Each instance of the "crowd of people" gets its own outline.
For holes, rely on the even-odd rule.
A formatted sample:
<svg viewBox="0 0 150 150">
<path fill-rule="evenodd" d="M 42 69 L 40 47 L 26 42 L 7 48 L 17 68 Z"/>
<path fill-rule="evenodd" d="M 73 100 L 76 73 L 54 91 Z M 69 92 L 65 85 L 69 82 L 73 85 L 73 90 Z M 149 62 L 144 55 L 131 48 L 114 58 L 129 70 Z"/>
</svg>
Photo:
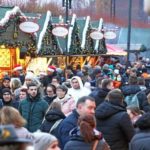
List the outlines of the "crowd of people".
<svg viewBox="0 0 150 150">
<path fill-rule="evenodd" d="M 92 67 L 88 65 L 81 66 L 77 65 L 76 69 L 72 69 L 72 66 L 67 66 L 65 70 L 51 66 L 47 67 L 47 72 L 41 72 L 37 77 L 32 70 L 29 70 L 24 73 L 22 68 L 15 69 L 15 73 L 11 77 L 7 75 L 3 77 L 0 89 L 0 150 L 7 150 L 9 149 L 18 150 L 82 150 L 149 150 L 150 128 L 150 82 L 149 63 L 143 59 L 126 66 L 117 61 L 118 62 L 111 62 L 107 64 L 99 65 Z"/>
</svg>

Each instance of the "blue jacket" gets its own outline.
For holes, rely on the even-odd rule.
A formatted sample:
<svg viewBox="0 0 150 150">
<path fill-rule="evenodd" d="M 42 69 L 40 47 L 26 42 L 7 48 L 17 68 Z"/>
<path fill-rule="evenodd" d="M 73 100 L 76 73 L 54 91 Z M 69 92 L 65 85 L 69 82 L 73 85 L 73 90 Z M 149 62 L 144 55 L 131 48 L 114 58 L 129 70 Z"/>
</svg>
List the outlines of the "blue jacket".
<svg viewBox="0 0 150 150">
<path fill-rule="evenodd" d="M 77 127 L 77 123 L 79 115 L 76 110 L 72 110 L 74 111 L 66 118 L 61 122 L 58 128 L 58 132 L 60 145 L 62 149 L 69 140 L 70 139 L 69 134 L 72 129 L 76 127 Z"/>
<path fill-rule="evenodd" d="M 85 142 L 83 137 L 80 132 L 79 128 L 75 128 L 71 131 L 70 136 L 70 141 L 66 143 L 66 144 L 64 148 L 64 150 L 92 150 L 93 148 L 93 147 L 95 140 L 99 140 L 99 141 L 96 147 L 96 150 L 111 150 L 108 147 L 108 145 L 103 138 L 100 132 L 98 134 L 98 130 L 96 134 L 95 133 L 94 131 L 93 133 L 95 138 L 90 142 Z"/>
</svg>

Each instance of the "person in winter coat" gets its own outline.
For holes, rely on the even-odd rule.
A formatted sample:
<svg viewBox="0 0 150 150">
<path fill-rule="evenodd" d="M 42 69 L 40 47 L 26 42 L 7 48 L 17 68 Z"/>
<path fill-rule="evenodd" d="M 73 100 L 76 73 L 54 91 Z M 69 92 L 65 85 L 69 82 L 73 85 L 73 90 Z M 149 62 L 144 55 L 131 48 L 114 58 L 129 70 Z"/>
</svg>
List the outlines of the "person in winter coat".
<svg viewBox="0 0 150 150">
<path fill-rule="evenodd" d="M 119 69 L 115 69 L 114 72 L 113 83 L 115 88 L 120 88 L 121 86 L 121 79 L 122 81 L 121 76 Z"/>
<path fill-rule="evenodd" d="M 129 84 L 128 85 L 122 86 L 122 88 L 121 89 L 124 95 L 124 96 L 128 96 L 132 94 L 133 95 L 134 95 L 140 91 L 141 91 L 140 87 L 137 83 L 137 76 L 130 76 L 129 78 L 129 82 L 128 80 Z"/>
<path fill-rule="evenodd" d="M 11 78 L 10 85 L 11 90 L 13 97 L 14 100 L 19 101 L 19 95 L 21 88 L 22 84 L 19 78 Z"/>
<path fill-rule="evenodd" d="M 52 102 L 52 103 L 49 108 L 45 116 L 45 118 L 40 128 L 41 131 L 44 132 L 50 133 L 56 136 L 57 138 L 57 134 L 55 129 L 59 124 L 64 118 L 65 120 L 65 116 L 61 110 L 61 104 L 56 102 Z M 54 127 L 54 124 L 56 125 L 56 123 L 57 121 L 57 126 L 56 126 L 55 127 L 55 128 L 52 129 L 52 127 Z"/>
<path fill-rule="evenodd" d="M 126 109 L 123 102 L 124 97 L 123 96 L 122 92 L 118 89 L 113 89 L 115 90 L 110 91 L 107 96 L 107 100 L 106 100 L 97 107 L 96 111 L 97 125 L 97 129 L 102 132 L 104 137 L 106 141 L 110 146 L 111 150 L 128 150 L 128 145 L 130 141 L 134 134 L 134 129 L 128 114 L 127 115 Z"/>
<path fill-rule="evenodd" d="M 45 100 L 41 99 L 38 87 L 35 83 L 32 83 L 28 84 L 28 95 L 26 99 L 21 101 L 19 106 L 19 110 L 21 114 L 27 121 L 27 123 L 25 127 L 31 132 L 35 132 L 40 127 L 43 120 L 46 112 L 48 108 L 48 104 Z"/>
<path fill-rule="evenodd" d="M 44 77 L 43 82 L 43 86 L 46 87 L 47 87 L 47 85 L 51 83 L 53 77 L 56 76 L 57 76 L 56 67 L 54 66 L 48 66 L 47 71 L 47 75 Z"/>
<path fill-rule="evenodd" d="M 2 99 L 0 99 L 0 108 L 2 108 L 4 106 L 10 106 L 15 108 L 18 109 L 19 105 L 19 101 L 17 101 L 12 98 L 12 94 L 9 88 L 4 88 L 2 91 Z"/>
<path fill-rule="evenodd" d="M 82 115 L 88 114 L 95 115 L 95 107 L 96 109 L 95 101 L 92 97 L 88 96 L 85 96 L 81 97 L 78 101 L 76 105 L 76 109 L 72 111 L 72 113 L 63 120 L 60 124 L 58 128 L 58 133 L 59 137 L 58 140 L 59 138 L 61 148 L 63 149 L 63 148 L 67 142 L 68 142 L 70 138 L 69 134 L 72 129 L 78 126 L 77 125 L 77 124 L 79 116 Z"/>
<path fill-rule="evenodd" d="M 11 80 L 9 76 L 5 76 L 2 80 L 2 81 L 1 85 L 2 84 L 0 87 L 0 98 L 2 98 L 2 93 L 3 95 L 2 90 L 5 88 L 9 88 L 10 90 L 10 80 Z"/>
<path fill-rule="evenodd" d="M 85 88 L 84 88 L 81 78 L 77 76 L 73 76 L 71 79 L 71 87 L 68 91 L 68 94 L 72 96 L 74 99 L 76 104 L 78 100 L 78 99 L 82 97 L 83 96 L 88 96 L 90 94 L 89 90 L 88 90 Z"/>
<path fill-rule="evenodd" d="M 150 113 L 145 113 L 144 115 L 137 120 L 136 125 L 139 129 L 139 132 L 136 134 L 135 134 L 130 143 L 129 150 L 149 150 L 150 148 L 150 141 L 149 143 L 150 139 Z"/>
<path fill-rule="evenodd" d="M 46 96 L 44 96 L 44 100 L 50 105 L 57 96 L 56 95 L 56 87 L 54 85 L 50 84 L 49 83 L 45 90 Z"/>
<path fill-rule="evenodd" d="M 54 102 L 57 102 L 61 104 L 62 112 L 66 115 L 64 116 L 68 116 L 72 111 L 73 110 L 75 109 L 75 102 L 73 98 L 68 93 L 67 95 L 68 88 L 66 86 L 62 85 L 61 85 L 57 87 L 56 90 L 56 94 L 57 96 L 55 100 L 54 98 Z"/>
<path fill-rule="evenodd" d="M 23 87 L 21 87 L 19 95 L 19 101 L 21 101 L 27 98 L 27 89 Z"/>
<path fill-rule="evenodd" d="M 121 81 L 123 86 L 128 85 L 129 77 L 131 73 L 131 68 L 127 68 L 123 75 L 122 76 L 122 80 Z"/>
<path fill-rule="evenodd" d="M 136 124 L 135 124 L 138 119 L 145 113 L 141 111 L 138 107 L 132 106 L 128 106 L 127 108 L 127 112 L 129 116 L 134 127 L 136 128 Z"/>
<path fill-rule="evenodd" d="M 82 150 L 80 149 L 87 150 L 110 150 L 109 146 L 108 145 L 105 141 L 100 132 L 95 129 L 96 127 L 96 121 L 95 116 L 91 115 L 82 115 L 84 116 L 80 116 L 78 120 L 78 127 L 73 129 L 70 133 L 71 137 L 69 142 L 67 142 L 64 148 L 64 150 Z"/>
<path fill-rule="evenodd" d="M 85 64 L 82 68 L 82 72 L 83 76 L 81 77 L 84 84 L 85 83 L 91 81 L 91 77 L 89 76 L 89 72 L 90 66 L 86 65 Z"/>
<path fill-rule="evenodd" d="M 138 101 L 139 105 L 139 109 L 144 111 L 145 112 L 150 112 L 150 105 L 149 100 L 149 96 L 148 96 L 150 92 L 150 89 L 145 89 L 147 90 L 143 90 L 139 92 L 136 94 L 137 96 Z"/>
<path fill-rule="evenodd" d="M 113 80 L 111 79 L 102 79 L 101 84 L 100 86 L 99 84 L 99 87 L 93 91 L 93 92 L 89 95 L 95 99 L 96 105 L 97 106 L 102 103 L 105 99 L 109 91 L 113 89 L 114 88 L 113 84 Z"/>
</svg>

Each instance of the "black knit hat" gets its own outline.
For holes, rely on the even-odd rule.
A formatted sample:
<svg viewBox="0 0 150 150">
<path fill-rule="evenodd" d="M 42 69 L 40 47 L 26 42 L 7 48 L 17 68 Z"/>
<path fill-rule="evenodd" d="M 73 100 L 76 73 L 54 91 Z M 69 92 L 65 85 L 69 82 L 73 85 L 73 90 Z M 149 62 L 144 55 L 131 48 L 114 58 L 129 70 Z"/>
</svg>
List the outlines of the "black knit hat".
<svg viewBox="0 0 150 150">
<path fill-rule="evenodd" d="M 12 79 L 8 76 L 5 76 L 3 79 L 3 81 L 8 80 L 10 81 Z"/>
<path fill-rule="evenodd" d="M 9 88 L 5 88 L 2 90 L 2 94 L 7 93 L 9 93 L 11 96 L 11 92 Z"/>
</svg>

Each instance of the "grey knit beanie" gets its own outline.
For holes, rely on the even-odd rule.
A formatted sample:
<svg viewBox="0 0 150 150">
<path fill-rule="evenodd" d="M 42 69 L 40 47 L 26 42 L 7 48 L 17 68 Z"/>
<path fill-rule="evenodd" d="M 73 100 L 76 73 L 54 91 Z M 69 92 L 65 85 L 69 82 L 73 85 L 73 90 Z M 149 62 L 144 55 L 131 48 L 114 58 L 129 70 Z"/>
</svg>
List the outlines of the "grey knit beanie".
<svg viewBox="0 0 150 150">
<path fill-rule="evenodd" d="M 50 144 L 51 144 L 55 141 L 57 141 L 57 138 L 54 136 L 50 134 L 41 132 L 35 132 L 34 134 L 33 132 L 34 140 L 34 146 L 35 150 L 46 150 Z"/>
</svg>

